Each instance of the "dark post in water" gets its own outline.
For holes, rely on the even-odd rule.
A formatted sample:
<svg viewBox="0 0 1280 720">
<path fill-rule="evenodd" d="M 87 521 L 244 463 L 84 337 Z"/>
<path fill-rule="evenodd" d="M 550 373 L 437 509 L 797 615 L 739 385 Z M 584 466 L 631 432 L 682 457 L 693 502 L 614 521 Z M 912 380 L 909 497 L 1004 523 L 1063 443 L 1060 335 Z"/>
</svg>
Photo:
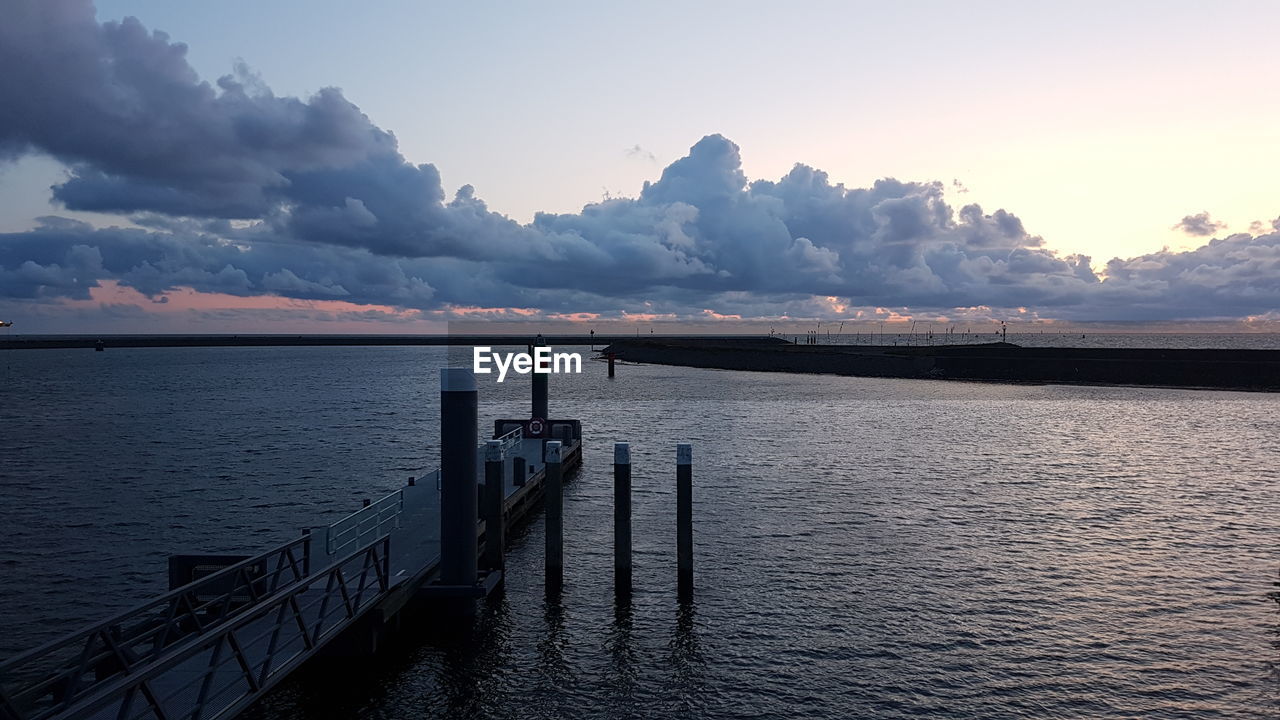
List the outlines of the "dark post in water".
<svg viewBox="0 0 1280 720">
<path fill-rule="evenodd" d="M 548 412 L 548 389 L 549 369 L 546 360 L 537 364 L 534 370 L 532 380 L 532 410 L 531 417 L 545 420 L 549 417 Z M 546 346 L 545 341 L 540 335 L 533 348 L 535 352 L 537 348 Z"/>
<path fill-rule="evenodd" d="M 608 360 L 608 378 L 615 378 L 615 362 L 616 354 L 612 352 L 607 354 Z"/>
<path fill-rule="evenodd" d="M 477 551 L 475 521 L 477 516 L 476 465 L 478 394 L 474 376 L 469 369 L 446 368 L 441 370 L 441 537 L 441 582 L 445 585 L 475 585 L 477 578 Z"/>
<path fill-rule="evenodd" d="M 504 515 L 504 453 L 502 441 L 491 440 L 486 443 L 485 454 L 485 491 L 484 508 L 485 532 L 485 549 L 483 559 L 484 568 L 491 571 L 500 571 L 504 569 L 504 550 L 505 540 Z"/>
<path fill-rule="evenodd" d="M 552 594 L 560 592 L 563 581 L 563 497 L 562 444 L 558 441 L 548 441 L 545 446 L 545 474 L 546 486 L 544 498 L 545 526 L 545 578 L 546 592 Z"/>
<path fill-rule="evenodd" d="M 614 554 L 615 576 L 615 595 L 620 598 L 629 597 L 632 588 L 631 483 L 631 457 L 628 443 L 615 443 L 614 462 Z"/>
<path fill-rule="evenodd" d="M 681 600 L 691 600 L 693 591 L 693 542 L 692 519 L 692 448 L 690 444 L 682 443 L 677 445 L 677 548 L 678 570 L 678 593 Z"/>
</svg>

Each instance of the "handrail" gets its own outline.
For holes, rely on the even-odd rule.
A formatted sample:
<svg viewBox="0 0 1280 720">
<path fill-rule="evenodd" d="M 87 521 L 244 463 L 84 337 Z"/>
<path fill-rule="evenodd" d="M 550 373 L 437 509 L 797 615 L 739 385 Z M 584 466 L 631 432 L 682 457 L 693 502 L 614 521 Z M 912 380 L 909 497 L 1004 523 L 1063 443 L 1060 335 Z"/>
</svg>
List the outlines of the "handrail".
<svg viewBox="0 0 1280 720">
<path fill-rule="evenodd" d="M 504 455 L 510 453 L 512 448 L 517 446 L 523 441 L 523 428 L 519 426 L 497 438 L 502 444 L 502 448 Z"/>
<path fill-rule="evenodd" d="M 165 651 L 195 633 L 204 633 L 247 611 L 265 597 L 297 585 L 307 578 L 310 561 L 310 537 L 304 536 L 244 560 L 82 629 L 0 662 L 0 698 L 11 707 L 42 706 L 51 712 L 64 708 L 93 692 L 102 683 L 155 659 Z"/>
<path fill-rule="evenodd" d="M 258 698 L 294 668 L 318 651 L 327 641 L 365 613 L 390 589 L 390 537 L 381 537 L 306 578 L 303 582 L 280 590 L 263 599 L 253 610 L 207 633 L 200 634 L 132 672 L 112 680 L 59 716 L 66 719 L 98 717 L 108 710 L 110 716 L 120 718 L 187 718 L 205 720 L 229 718 Z M 305 604 L 299 600 L 305 593 L 320 594 Z M 267 648 L 255 650 L 262 641 L 270 638 Z"/>
<path fill-rule="evenodd" d="M 376 537 L 382 537 L 399 527 L 399 517 L 404 507 L 403 490 L 397 490 L 329 525 L 326 534 L 326 552 L 330 555 L 338 554 L 348 547 L 360 543 L 372 533 Z"/>
</svg>

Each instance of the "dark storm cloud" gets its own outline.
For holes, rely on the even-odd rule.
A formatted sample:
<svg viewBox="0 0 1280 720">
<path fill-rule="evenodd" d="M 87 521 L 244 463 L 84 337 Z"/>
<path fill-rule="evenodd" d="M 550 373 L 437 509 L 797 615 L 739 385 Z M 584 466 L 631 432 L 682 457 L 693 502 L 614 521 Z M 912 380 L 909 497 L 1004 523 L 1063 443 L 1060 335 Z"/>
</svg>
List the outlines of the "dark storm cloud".
<svg viewBox="0 0 1280 720">
<path fill-rule="evenodd" d="M 1227 227 L 1226 224 L 1212 220 L 1209 213 L 1205 211 L 1197 214 L 1184 216 L 1172 229 L 1179 230 L 1189 235 L 1200 237 L 1208 237 Z"/>
<path fill-rule="evenodd" d="M 163 32 L 149 32 L 135 19 L 98 24 L 90 0 L 20 0 L 7 3 L 0 31 L 0 125 L 0 151 L 11 158 L 28 151 L 41 151 L 64 161 L 71 170 L 71 178 L 53 188 L 54 197 L 72 209 L 105 212 L 149 212 L 182 216 L 270 219 L 281 232 L 388 253 L 421 255 L 464 254 L 471 251 L 455 242 L 441 205 L 444 195 L 435 167 L 408 163 L 399 153 L 394 135 L 373 125 L 337 88 L 326 88 L 307 100 L 277 97 L 244 67 L 212 84 L 201 81 L 186 60 L 186 45 L 171 42 Z"/>
<path fill-rule="evenodd" d="M 881 179 L 868 188 L 844 188 L 821 171 L 800 163 L 778 181 L 747 181 L 737 145 L 717 134 L 702 138 L 634 198 L 612 198 L 571 214 L 539 214 L 526 226 L 489 210 L 468 184 L 447 200 L 437 169 L 405 161 L 392 134 L 377 127 L 335 88 L 305 100 L 276 96 L 244 66 L 212 85 L 199 79 L 185 59 L 186 48 L 132 20 L 98 24 L 88 0 L 12 1 L 0 26 L 0 67 L 21 70 L 0 73 L 0 159 L 37 151 L 66 162 L 71 177 L 52 191 L 68 208 L 127 214 L 140 229 L 104 228 L 47 217 L 32 231 L 0 235 L 0 296 L 35 301 L 88 297 L 88 290 L 107 278 L 157 298 L 172 288 L 433 309 L 451 306 L 534 307 L 549 311 L 787 314 L 835 312 L 814 299 L 831 296 L 842 304 L 907 308 L 1034 307 L 1049 315 L 1082 319 L 1139 314 L 1194 318 L 1275 308 L 1273 237 L 1232 236 L 1190 253 L 1164 253 L 1108 263 L 1105 280 L 1094 274 L 1088 256 L 1058 256 L 1010 212 L 947 204 L 942 183 Z M 1217 226 L 1205 212 L 1178 224 L 1189 233 Z"/>
</svg>

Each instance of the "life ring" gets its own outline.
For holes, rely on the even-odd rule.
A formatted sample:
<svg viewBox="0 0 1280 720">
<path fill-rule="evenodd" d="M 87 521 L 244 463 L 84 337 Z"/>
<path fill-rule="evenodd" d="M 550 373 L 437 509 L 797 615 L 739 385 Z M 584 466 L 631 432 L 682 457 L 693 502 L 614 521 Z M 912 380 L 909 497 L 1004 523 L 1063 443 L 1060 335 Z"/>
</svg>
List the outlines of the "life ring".
<svg viewBox="0 0 1280 720">
<path fill-rule="evenodd" d="M 542 437 L 546 429 L 546 424 L 544 420 L 540 418 L 533 418 L 528 421 L 528 431 L 531 437 Z"/>
</svg>

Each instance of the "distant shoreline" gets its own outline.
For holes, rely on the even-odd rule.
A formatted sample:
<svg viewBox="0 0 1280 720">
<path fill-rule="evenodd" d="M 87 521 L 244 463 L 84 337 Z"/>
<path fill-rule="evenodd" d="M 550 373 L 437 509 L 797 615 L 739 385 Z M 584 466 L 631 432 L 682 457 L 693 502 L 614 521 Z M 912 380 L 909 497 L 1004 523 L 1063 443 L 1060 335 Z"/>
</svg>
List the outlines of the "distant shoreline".
<svg viewBox="0 0 1280 720">
<path fill-rule="evenodd" d="M 252 335 L 41 335 L 0 337 L 0 349 L 94 349 L 100 342 L 104 348 L 223 347 L 418 346 L 523 346 L 535 342 L 537 334 L 505 334 L 407 335 Z M 553 334 L 542 337 L 549 346 L 568 345 L 606 345 L 629 336 L 620 335 Z M 695 338 L 704 343 L 758 341 L 760 336 L 696 336 L 646 335 L 653 339 L 684 339 Z"/>
</svg>

